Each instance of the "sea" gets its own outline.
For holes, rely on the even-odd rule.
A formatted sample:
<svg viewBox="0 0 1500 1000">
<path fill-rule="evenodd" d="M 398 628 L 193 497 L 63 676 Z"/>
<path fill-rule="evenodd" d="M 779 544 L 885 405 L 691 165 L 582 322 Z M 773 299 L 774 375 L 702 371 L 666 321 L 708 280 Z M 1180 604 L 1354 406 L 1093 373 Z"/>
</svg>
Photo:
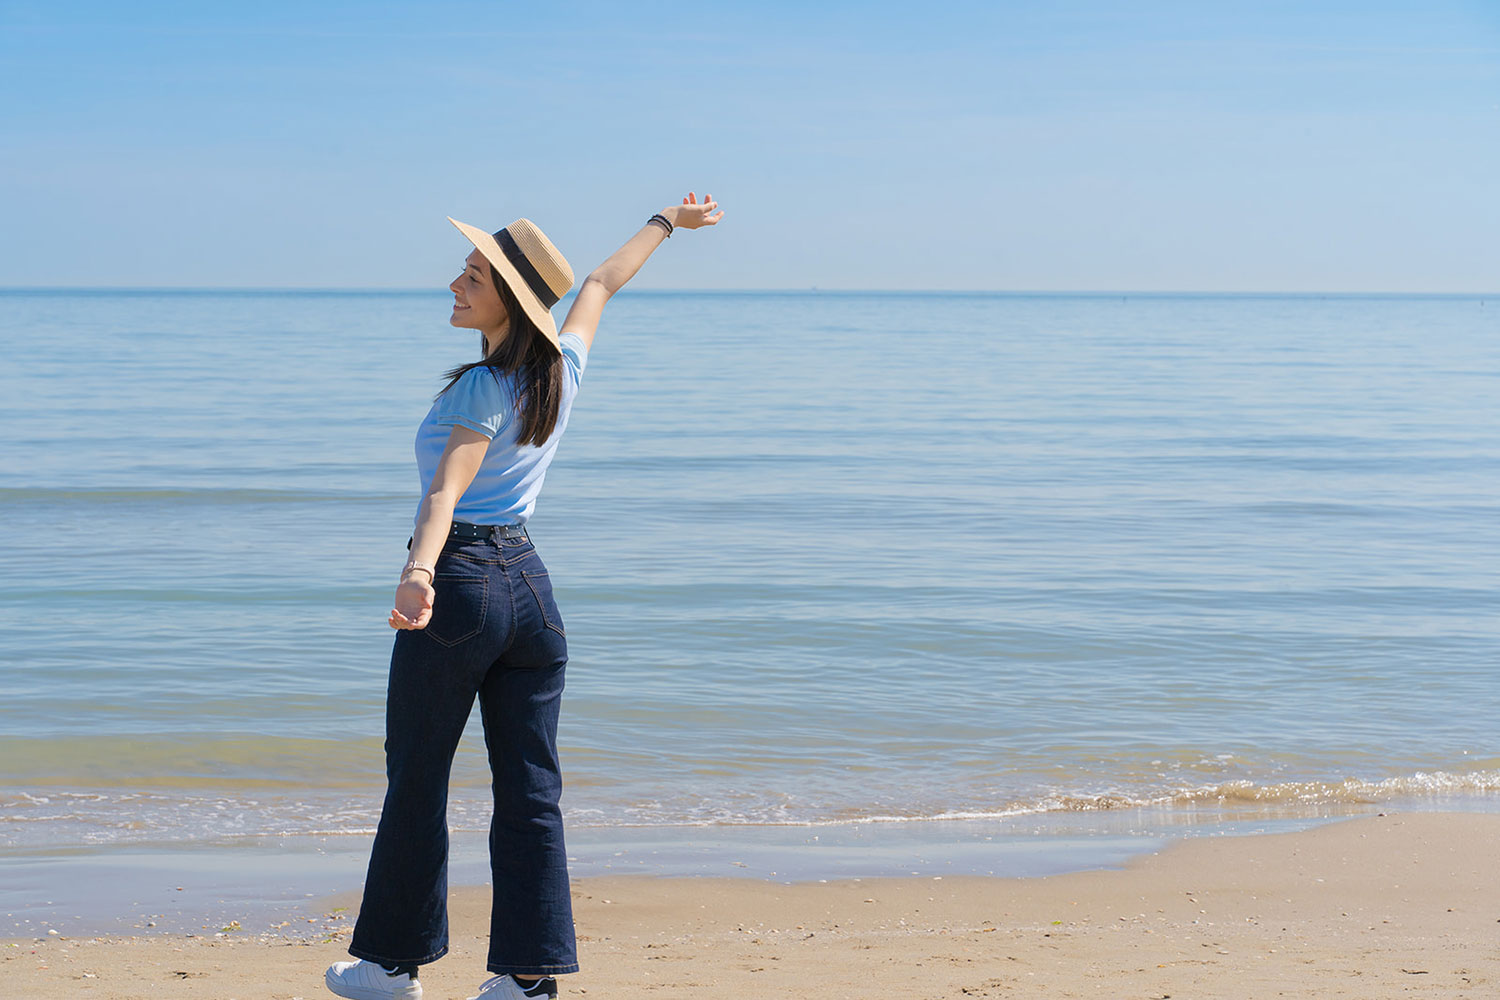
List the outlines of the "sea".
<svg viewBox="0 0 1500 1000">
<path fill-rule="evenodd" d="M 1184 832 L 1270 830 L 1384 809 L 1500 809 L 1500 296 L 697 292 L 624 291 L 609 304 L 562 444 L 528 529 L 551 572 L 571 648 L 562 722 L 563 804 L 575 872 L 738 873 L 803 879 L 949 870 L 1010 875 L 1111 863 Z M 194 876 L 221 899 L 289 898 L 358 887 L 382 798 L 388 610 L 419 496 L 412 437 L 447 368 L 478 356 L 478 334 L 449 328 L 447 292 L 2 290 L 0 303 L 0 909 L 17 927 L 154 913 L 144 887 Z M 454 766 L 449 819 L 459 874 L 482 883 L 490 784 L 476 713 Z"/>
</svg>

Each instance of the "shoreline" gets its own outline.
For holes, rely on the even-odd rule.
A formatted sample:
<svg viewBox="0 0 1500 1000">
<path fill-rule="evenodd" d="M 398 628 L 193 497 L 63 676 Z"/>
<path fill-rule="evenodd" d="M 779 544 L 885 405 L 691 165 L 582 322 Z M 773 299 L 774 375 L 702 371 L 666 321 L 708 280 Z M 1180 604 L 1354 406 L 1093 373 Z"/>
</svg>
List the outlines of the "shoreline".
<svg viewBox="0 0 1500 1000">
<path fill-rule="evenodd" d="M 1185 838 L 1114 868 L 1023 878 L 970 875 L 842 879 L 787 884 L 752 878 L 597 875 L 576 880 L 574 902 L 583 971 L 560 981 L 562 995 L 918 997 L 1091 996 L 1274 996 L 1277 992 L 1336 997 L 1481 996 L 1500 980 L 1499 867 L 1489 863 L 1500 848 L 1500 814 L 1411 812 L 1325 823 L 1298 832 Z M 323 900 L 315 923 L 255 936 L 247 929 L 193 937 L 160 935 L 82 939 L 62 935 L 4 941 L 3 975 L 22 995 L 46 1000 L 81 994 L 115 998 L 203 995 L 291 998 L 322 995 L 321 969 L 342 957 L 358 894 Z M 423 982 L 432 996 L 469 995 L 482 979 L 489 890 L 479 887 L 452 893 L 452 955 L 424 970 Z"/>
<path fill-rule="evenodd" d="M 857 878 L 964 876 L 1031 878 L 1117 868 L 1183 840 L 1281 834 L 1388 812 L 1500 814 L 1500 801 L 1488 795 L 1365 804 L 1180 806 L 1053 812 L 990 818 L 825 824 L 622 827 L 586 827 L 568 830 L 570 874 L 575 881 L 619 875 L 741 879 L 781 884 L 820 883 Z M 51 930 L 63 936 L 212 933 L 229 924 L 258 933 L 317 918 L 322 900 L 359 896 L 372 837 L 363 834 L 311 835 L 0 851 L 0 935 L 41 936 Z M 450 886 L 485 886 L 489 881 L 487 838 L 481 831 L 451 831 Z"/>
<path fill-rule="evenodd" d="M 570 875 L 574 880 L 624 874 L 676 877 L 721 877 L 789 883 L 861 878 L 955 875 L 1033 877 L 1120 866 L 1180 838 L 1284 832 L 1374 812 L 1373 805 L 1297 809 L 1153 808 L 1048 813 L 979 819 L 803 825 L 607 827 L 568 829 Z M 0 934 L 32 935 L 54 929 L 61 935 L 210 932 L 231 923 L 256 932 L 313 916 L 319 900 L 359 893 L 373 837 L 363 834 L 304 835 L 0 852 Z M 485 886 L 489 880 L 487 837 L 481 830 L 451 830 L 449 885 Z M 1500 810 L 1500 803 L 1475 799 L 1472 808 Z"/>
</svg>

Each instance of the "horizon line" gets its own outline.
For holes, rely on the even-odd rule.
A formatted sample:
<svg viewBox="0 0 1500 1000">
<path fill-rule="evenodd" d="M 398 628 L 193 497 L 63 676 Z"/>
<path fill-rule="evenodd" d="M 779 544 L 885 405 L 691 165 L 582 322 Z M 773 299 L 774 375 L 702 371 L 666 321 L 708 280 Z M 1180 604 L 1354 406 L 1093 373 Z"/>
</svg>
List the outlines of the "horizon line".
<svg viewBox="0 0 1500 1000">
<path fill-rule="evenodd" d="M 627 287 L 616 293 L 649 294 L 821 294 L 848 295 L 910 295 L 1081 296 L 1104 297 L 1122 296 L 1295 297 L 1432 297 L 1477 298 L 1500 297 L 1500 290 L 1480 291 L 1439 291 L 1305 290 L 1141 289 L 949 289 L 937 288 L 879 289 L 822 287 L 818 286 L 731 288 L 632 288 Z M 448 290 L 423 287 L 338 286 L 94 286 L 0 285 L 0 293 L 65 292 L 90 294 L 149 293 L 233 293 L 447 295 Z"/>
</svg>

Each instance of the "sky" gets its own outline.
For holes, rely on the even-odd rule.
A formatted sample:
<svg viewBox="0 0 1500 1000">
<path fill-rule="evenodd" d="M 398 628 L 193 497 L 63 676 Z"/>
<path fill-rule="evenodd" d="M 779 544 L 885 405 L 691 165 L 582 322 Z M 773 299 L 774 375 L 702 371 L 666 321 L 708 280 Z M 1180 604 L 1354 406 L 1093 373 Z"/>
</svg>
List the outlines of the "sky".
<svg viewBox="0 0 1500 1000">
<path fill-rule="evenodd" d="M 636 278 L 634 288 L 1446 292 L 1500 292 L 1500 0 L 936 2 L 570 3 L 453 2 L 43 3 L 0 1 L 0 286 L 103 287 L 445 288 L 469 248 L 445 215 L 494 230 L 523 215 L 541 225 L 583 277 L 656 211 L 690 191 L 714 194 L 726 213 L 717 229 L 676 234 Z"/>
</svg>

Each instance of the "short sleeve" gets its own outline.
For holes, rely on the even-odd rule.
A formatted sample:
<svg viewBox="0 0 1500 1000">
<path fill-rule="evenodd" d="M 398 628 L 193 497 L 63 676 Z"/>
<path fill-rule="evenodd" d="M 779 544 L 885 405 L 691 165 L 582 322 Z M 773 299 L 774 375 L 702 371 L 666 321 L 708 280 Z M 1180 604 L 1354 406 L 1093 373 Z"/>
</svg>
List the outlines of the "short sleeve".
<svg viewBox="0 0 1500 1000">
<path fill-rule="evenodd" d="M 582 338 L 579 334 L 571 332 L 564 332 L 559 336 L 560 346 L 566 364 L 569 377 L 575 389 L 580 385 L 583 372 L 587 362 L 587 349 Z"/>
<path fill-rule="evenodd" d="M 512 404 L 509 392 L 490 368 L 481 365 L 466 372 L 442 395 L 435 422 L 440 426 L 462 425 L 493 439 L 511 418 Z"/>
</svg>

